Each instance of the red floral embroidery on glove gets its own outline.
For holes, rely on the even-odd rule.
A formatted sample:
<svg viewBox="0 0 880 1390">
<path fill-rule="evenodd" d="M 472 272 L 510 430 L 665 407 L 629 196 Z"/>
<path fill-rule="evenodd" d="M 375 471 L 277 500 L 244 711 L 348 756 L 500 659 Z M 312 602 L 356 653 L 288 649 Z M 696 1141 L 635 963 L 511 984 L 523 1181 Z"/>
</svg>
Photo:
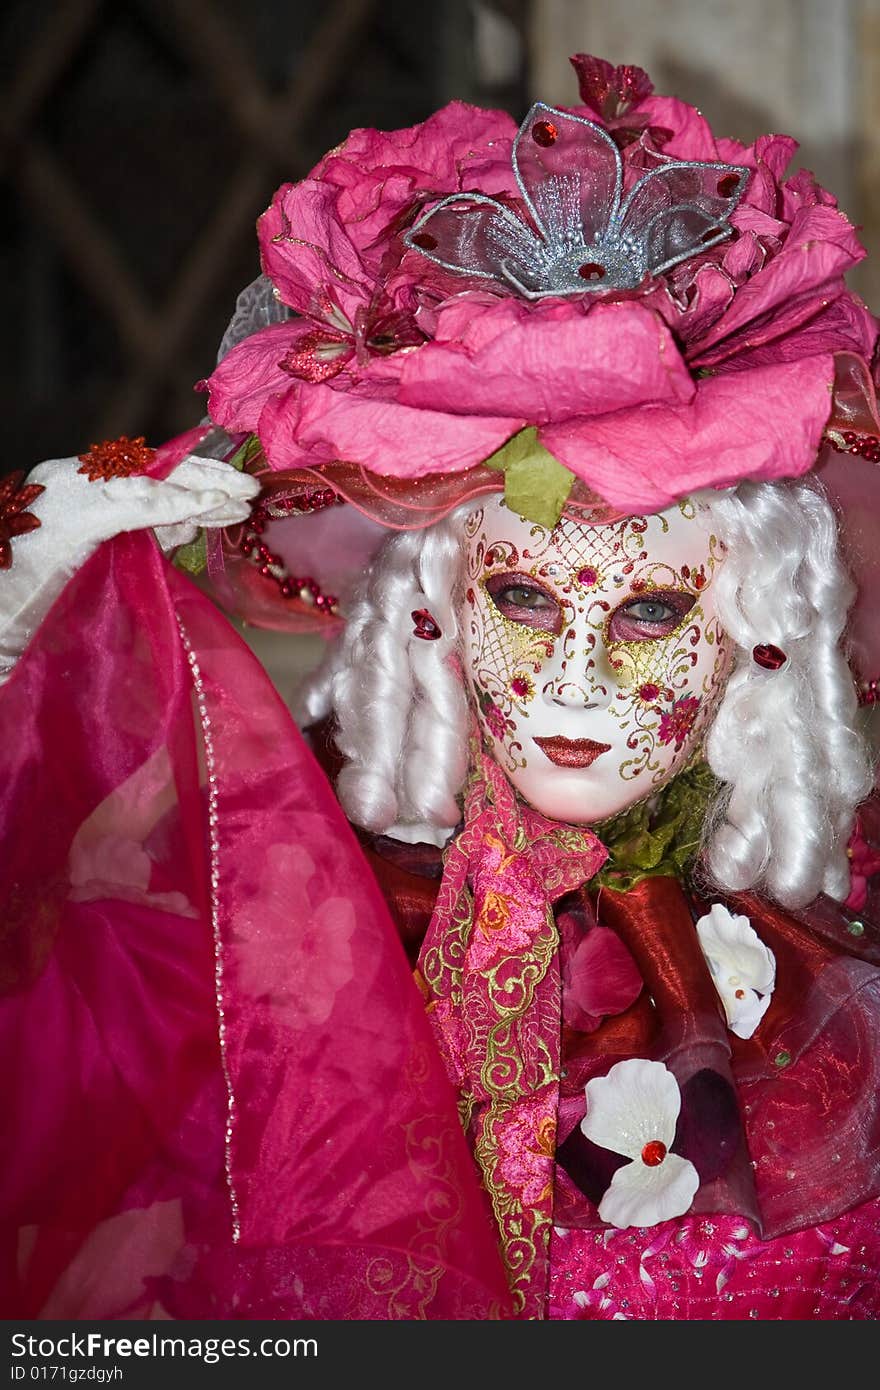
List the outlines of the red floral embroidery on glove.
<svg viewBox="0 0 880 1390">
<path fill-rule="evenodd" d="M 11 567 L 13 556 L 10 542 L 14 537 L 36 529 L 41 525 L 40 519 L 25 509 L 45 490 L 43 485 L 35 484 L 23 485 L 25 474 L 23 469 L 10 474 L 0 482 L 0 568 L 7 569 Z"/>
<path fill-rule="evenodd" d="M 77 472 L 87 475 L 90 481 L 104 480 L 143 473 L 155 457 L 155 450 L 146 445 L 143 435 L 132 439 L 122 435 L 117 439 L 92 445 L 88 451 L 77 456 L 83 465 Z"/>
</svg>

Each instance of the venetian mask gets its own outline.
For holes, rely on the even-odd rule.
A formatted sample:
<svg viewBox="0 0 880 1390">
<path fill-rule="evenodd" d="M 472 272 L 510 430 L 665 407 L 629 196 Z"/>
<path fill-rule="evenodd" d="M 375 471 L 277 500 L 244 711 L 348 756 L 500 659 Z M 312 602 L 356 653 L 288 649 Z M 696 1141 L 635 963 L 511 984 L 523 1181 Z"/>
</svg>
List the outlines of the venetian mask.
<svg viewBox="0 0 880 1390">
<path fill-rule="evenodd" d="M 484 740 L 522 797 L 550 819 L 576 824 L 597 823 L 656 792 L 690 761 L 722 692 L 734 648 L 715 615 L 713 582 L 724 555 L 704 512 L 688 500 L 660 514 L 593 526 L 565 517 L 552 530 L 523 519 L 493 497 L 467 518 L 467 580 L 463 611 L 464 663 Z"/>
</svg>

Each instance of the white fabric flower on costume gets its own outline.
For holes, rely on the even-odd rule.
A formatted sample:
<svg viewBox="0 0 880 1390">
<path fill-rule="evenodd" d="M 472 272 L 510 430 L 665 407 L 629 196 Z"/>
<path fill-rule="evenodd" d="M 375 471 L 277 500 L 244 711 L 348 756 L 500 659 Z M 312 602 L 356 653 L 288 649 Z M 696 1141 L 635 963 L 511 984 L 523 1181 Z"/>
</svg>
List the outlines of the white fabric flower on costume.
<svg viewBox="0 0 880 1390">
<path fill-rule="evenodd" d="M 716 903 L 696 924 L 699 942 L 724 1009 L 730 1030 L 745 1040 L 754 1034 L 769 1005 L 775 983 L 776 965 L 773 953 L 763 944 L 746 916 L 731 914 L 725 906 Z"/>
<path fill-rule="evenodd" d="M 692 1162 L 670 1153 L 682 1100 L 675 1077 L 662 1063 L 633 1058 L 614 1065 L 605 1077 L 592 1079 L 586 1086 L 587 1113 L 581 1124 L 582 1133 L 593 1143 L 634 1160 L 616 1171 L 598 1208 L 600 1218 L 618 1228 L 651 1226 L 686 1213 L 700 1184 L 697 1171 Z"/>
</svg>

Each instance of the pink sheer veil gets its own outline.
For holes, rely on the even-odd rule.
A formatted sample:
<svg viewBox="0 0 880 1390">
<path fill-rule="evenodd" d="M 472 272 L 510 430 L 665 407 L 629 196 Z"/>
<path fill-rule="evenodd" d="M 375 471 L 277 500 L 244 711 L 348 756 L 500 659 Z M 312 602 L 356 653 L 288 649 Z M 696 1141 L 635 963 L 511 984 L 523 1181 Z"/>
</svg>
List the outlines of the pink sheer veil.
<svg viewBox="0 0 880 1390">
<path fill-rule="evenodd" d="M 508 1292 L 494 1234 L 420 997 L 378 888 L 322 773 L 259 665 L 207 598 L 165 562 L 150 536 L 132 533 L 103 546 L 66 587 L 0 695 L 3 713 L 0 1001 L 5 1128 L 2 1311 L 7 1318 L 482 1318 L 509 1315 Z"/>
</svg>

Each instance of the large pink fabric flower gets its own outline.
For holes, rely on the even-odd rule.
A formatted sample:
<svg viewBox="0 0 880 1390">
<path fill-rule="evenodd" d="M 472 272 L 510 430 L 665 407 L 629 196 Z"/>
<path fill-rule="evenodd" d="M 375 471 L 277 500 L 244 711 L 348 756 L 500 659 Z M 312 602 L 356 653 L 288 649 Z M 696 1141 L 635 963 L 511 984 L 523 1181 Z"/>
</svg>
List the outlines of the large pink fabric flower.
<svg viewBox="0 0 880 1390">
<path fill-rule="evenodd" d="M 715 138 L 702 116 L 682 101 L 652 96 L 648 81 L 628 79 L 624 101 L 608 96 L 615 70 L 596 99 L 596 72 L 581 61 L 583 117 L 605 121 L 622 153 L 627 189 L 665 159 L 716 161 L 750 169 L 750 182 L 730 219 L 733 234 L 632 291 L 529 300 L 492 281 L 478 281 L 443 270 L 403 242 L 402 234 L 437 201 L 458 191 L 490 194 L 522 217 L 523 205 L 510 160 L 516 129 L 509 116 L 453 102 L 421 125 L 394 132 L 357 130 L 301 183 L 282 187 L 258 225 L 263 269 L 297 317 L 247 338 L 224 359 L 208 382 L 211 418 L 231 431 L 257 431 L 270 467 L 283 470 L 345 462 L 400 480 L 460 473 L 483 461 L 518 431 L 533 424 L 543 445 L 600 496 L 623 512 L 657 510 L 696 488 L 729 485 L 741 479 L 800 475 L 812 465 L 829 412 L 836 351 L 871 356 L 877 322 L 844 285 L 843 274 L 864 255 L 853 227 L 805 172 L 782 182 L 795 142 L 767 135 L 750 147 Z"/>
</svg>

